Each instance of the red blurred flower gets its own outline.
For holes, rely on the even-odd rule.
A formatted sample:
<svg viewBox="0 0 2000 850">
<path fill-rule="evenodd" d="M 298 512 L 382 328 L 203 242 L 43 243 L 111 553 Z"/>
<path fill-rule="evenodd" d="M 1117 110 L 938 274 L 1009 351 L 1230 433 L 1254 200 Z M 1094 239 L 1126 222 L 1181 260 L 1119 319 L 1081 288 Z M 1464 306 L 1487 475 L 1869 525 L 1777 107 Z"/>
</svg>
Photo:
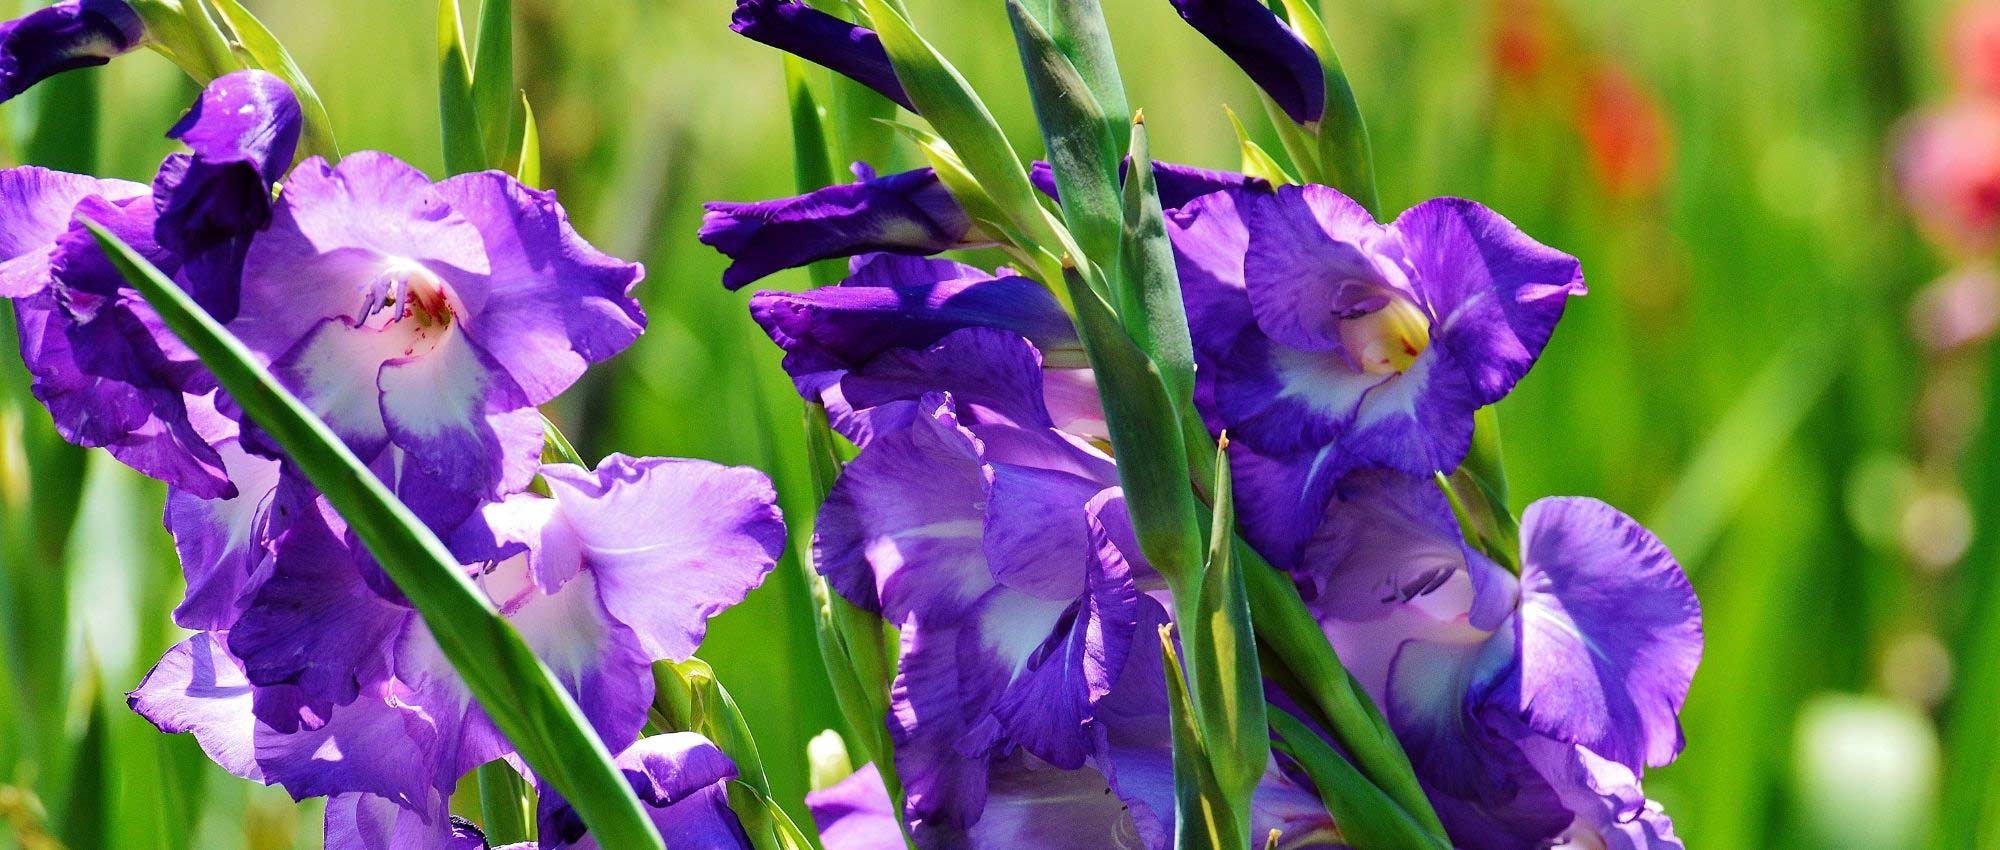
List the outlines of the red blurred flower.
<svg viewBox="0 0 2000 850">
<path fill-rule="evenodd" d="M 1623 67 L 1602 61 L 1587 70 L 1577 93 L 1577 120 L 1592 171 L 1611 195 L 1629 198 L 1656 195 L 1665 182 L 1671 164 L 1673 141 L 1668 116 L 1657 98 Z"/>
</svg>

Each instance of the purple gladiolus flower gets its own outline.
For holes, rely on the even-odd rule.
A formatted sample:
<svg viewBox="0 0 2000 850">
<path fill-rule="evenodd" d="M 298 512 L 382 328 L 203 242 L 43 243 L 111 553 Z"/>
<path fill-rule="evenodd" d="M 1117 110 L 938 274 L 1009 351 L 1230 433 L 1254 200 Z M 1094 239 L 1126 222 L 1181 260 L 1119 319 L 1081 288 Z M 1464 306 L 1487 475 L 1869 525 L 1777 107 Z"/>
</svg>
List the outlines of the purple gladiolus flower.
<svg viewBox="0 0 2000 850">
<path fill-rule="evenodd" d="M 360 549 L 322 499 L 295 510 L 281 480 L 275 502 L 291 511 L 265 553 L 228 535 L 260 533 L 211 528 L 197 551 L 256 565 L 225 631 L 202 631 L 167 654 L 129 698 L 135 710 L 166 732 L 192 732 L 216 762 L 239 776 L 284 787 L 295 796 L 360 795 L 335 810 L 380 834 L 436 824 L 450 790 L 467 771 L 511 752 L 436 645 L 428 628 Z M 488 505 L 454 537 L 455 550 L 478 571 L 474 580 L 573 696 L 600 737 L 619 745 L 636 740 L 652 697 L 651 662 L 686 659 L 696 650 L 710 617 L 743 599 L 772 569 L 785 537 L 769 481 L 759 472 L 703 462 L 613 455 L 594 472 L 559 464 L 539 470 L 551 497 L 522 494 Z M 255 523 L 271 508 L 214 505 L 210 516 L 175 514 L 178 521 Z"/>
<path fill-rule="evenodd" d="M 1457 844 L 1472 850 L 1538 846 L 1566 833 L 1642 848 L 1678 847 L 1666 818 L 1638 789 L 1641 771 L 1673 761 L 1683 744 L 1676 719 L 1702 652 L 1700 606 L 1679 566 L 1656 538 L 1629 518 L 1595 499 L 1543 499 L 1522 515 L 1519 579 L 1464 544 L 1441 494 L 1431 482 L 1382 469 L 1351 474 L 1305 552 L 1304 568 L 1314 607 L 1341 657 L 1380 705 Z"/>
<path fill-rule="evenodd" d="M 489 499 L 523 488 L 533 476 L 542 443 L 542 425 L 536 409 L 573 383 L 587 366 L 626 348 L 643 328 L 644 314 L 629 293 L 644 274 L 640 267 L 601 254 L 575 233 L 552 193 L 533 190 L 498 172 L 467 174 L 433 184 L 417 170 L 385 154 L 363 152 L 330 166 L 315 157 L 293 171 L 276 206 L 272 226 L 254 240 L 245 259 L 240 313 L 228 328 L 269 364 L 273 372 L 365 460 L 398 456 L 447 494 Z"/>
<path fill-rule="evenodd" d="M 0 103 L 10 99 L 37 83 L 60 72 L 102 64 L 139 46 L 146 35 L 140 16 L 123 0 L 65 0 L 0 25 Z"/>
<path fill-rule="evenodd" d="M 1228 56 L 1297 123 L 1304 124 L 1321 119 L 1325 104 L 1325 76 L 1318 56 L 1261 0 L 1171 0 L 1180 16 Z"/>
<path fill-rule="evenodd" d="M 290 167 L 303 126 L 301 106 L 288 85 L 270 72 L 247 70 L 224 75 L 208 85 L 187 115 L 167 134 L 186 143 L 193 152 L 168 156 L 153 184 L 157 211 L 156 237 L 163 248 L 181 256 L 196 301 L 216 319 L 225 323 L 236 317 L 240 271 L 252 236 L 272 222 L 273 187 Z"/>
<path fill-rule="evenodd" d="M 1210 424 L 1271 464 L 1243 470 L 1242 487 L 1289 508 L 1262 518 L 1268 533 L 1257 543 L 1282 565 L 1294 560 L 1297 545 L 1317 522 L 1335 481 L 1348 470 L 1380 466 L 1422 475 L 1455 469 L 1470 447 L 1473 412 L 1502 398 L 1535 362 L 1571 296 L 1586 292 L 1576 259 L 1535 242 L 1492 211 L 1469 201 L 1440 198 L 1415 206 L 1387 225 L 1377 224 L 1360 206 L 1331 188 L 1286 186 L 1273 193 L 1245 190 L 1207 194 L 1172 214 L 1168 219 L 1199 362 L 1197 400 Z M 1257 480 L 1268 471 L 1292 480 Z"/>
<path fill-rule="evenodd" d="M 766 45 L 791 53 L 851 78 L 912 112 L 917 111 L 898 79 L 890 59 L 877 33 L 816 9 L 798 0 L 738 0 L 730 26 L 733 31 Z"/>
<path fill-rule="evenodd" d="M 814 544 L 817 562 L 834 592 L 900 626 L 902 649 L 889 724 L 907 800 L 906 818 L 919 847 L 1165 847 L 1172 832 L 1171 734 L 1156 629 L 1167 621 L 1163 582 L 1138 558 L 1114 465 L 1084 429 L 1103 420 L 1068 319 L 1051 297 L 1024 279 L 992 276 L 949 261 L 878 255 L 861 259 L 847 284 L 803 293 L 758 293 L 752 313 L 787 353 L 786 364 L 804 396 L 827 403 L 835 427 L 861 447 L 822 508 Z M 864 786 L 853 793 L 829 846 L 858 849 L 897 833 L 893 818 L 859 814 L 888 808 Z M 1319 803 L 1280 777 L 1271 783 L 1268 824 L 1295 838 L 1314 834 L 1320 823 L 1284 801 Z M 1044 344 L 1072 359 L 1059 367 L 1044 361 Z"/>
<path fill-rule="evenodd" d="M 708 202 L 698 239 L 733 259 L 723 278 L 724 286 L 733 290 L 781 270 L 822 260 L 872 252 L 926 255 L 991 243 L 945 188 L 930 167 L 878 177 L 864 163 L 853 166 L 858 182 L 828 187 L 798 196 L 754 203 Z"/>
</svg>

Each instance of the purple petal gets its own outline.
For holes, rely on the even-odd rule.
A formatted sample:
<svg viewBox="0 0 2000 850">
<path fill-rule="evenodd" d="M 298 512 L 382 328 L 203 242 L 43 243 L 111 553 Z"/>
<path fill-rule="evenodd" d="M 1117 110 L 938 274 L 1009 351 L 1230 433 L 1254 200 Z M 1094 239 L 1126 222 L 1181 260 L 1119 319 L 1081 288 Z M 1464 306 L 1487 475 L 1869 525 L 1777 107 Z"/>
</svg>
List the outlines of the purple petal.
<svg viewBox="0 0 2000 850">
<path fill-rule="evenodd" d="M 1090 519 L 1091 552 L 1087 561 L 1088 592 L 1065 612 L 1055 631 L 1020 662 L 1013 682 L 1009 683 L 992 711 L 1011 739 L 1050 764 L 1070 770 L 1081 766 L 1092 745 L 1085 726 L 1094 721 L 1095 707 L 1111 693 L 1123 672 L 1139 623 L 1139 592 L 1133 581 L 1131 567 L 1094 514 Z M 1099 499 L 1092 505 L 1101 511 L 1107 502 Z"/>
<path fill-rule="evenodd" d="M 479 228 L 492 273 L 478 314 L 466 318 L 467 329 L 526 392 L 529 404 L 543 404 L 570 387 L 590 364 L 603 361 L 628 348 L 645 328 L 646 318 L 632 292 L 644 276 L 644 267 L 607 256 L 579 236 L 553 192 L 534 190 L 499 172 L 482 172 L 449 178 L 435 187 L 453 209 Z"/>
<path fill-rule="evenodd" d="M 382 363 L 376 381 L 382 418 L 389 440 L 407 453 L 409 459 L 448 490 L 491 497 L 522 489 L 533 478 L 546 432 L 540 415 L 493 355 L 465 334 L 451 334 L 427 355 L 391 359 Z"/>
<path fill-rule="evenodd" d="M 291 165 L 303 124 L 302 110 L 288 85 L 275 75 L 257 69 L 229 73 L 210 82 L 194 105 L 167 135 L 185 142 L 193 153 L 169 157 L 154 182 L 155 202 L 159 215 L 155 236 L 162 246 L 184 258 L 196 301 L 219 321 L 228 322 L 238 310 L 240 271 L 252 236 L 271 223 L 273 187 Z"/>
<path fill-rule="evenodd" d="M 1226 54 L 1297 123 L 1306 124 L 1320 119 L 1325 106 L 1325 77 L 1318 56 L 1260 0 L 1172 0 L 1181 17 Z"/>
<path fill-rule="evenodd" d="M 915 108 L 897 78 L 889 58 L 876 33 L 822 12 L 796 0 L 739 0 L 730 27 L 736 32 L 761 43 L 796 55 L 849 77 L 913 112 Z"/>
<path fill-rule="evenodd" d="M 814 538 L 814 560 L 835 591 L 853 603 L 899 623 L 918 608 L 947 621 L 956 620 L 993 582 L 982 548 L 987 480 L 978 439 L 962 427 L 948 397 L 931 393 L 915 404 L 922 414 L 912 417 L 908 426 L 876 436 L 844 470 L 821 509 Z"/>
<path fill-rule="evenodd" d="M 125 201 L 146 195 L 146 187 L 125 181 L 99 179 L 31 166 L 0 170 L 0 297 L 19 298 L 37 293 L 48 284 L 51 274 L 50 265 L 57 241 L 71 226 L 73 213 L 78 203 L 91 196 L 113 201 Z"/>
<path fill-rule="evenodd" d="M 733 260 L 723 277 L 724 287 L 734 290 L 776 272 L 822 260 L 879 252 L 925 256 L 956 248 L 972 247 L 989 241 L 975 234 L 975 225 L 929 167 L 877 177 L 857 168 L 863 176 L 858 182 L 831 186 L 798 196 L 751 203 L 710 202 L 698 238 Z"/>
<path fill-rule="evenodd" d="M 1443 198 L 1427 201 L 1403 213 L 1392 226 L 1401 235 L 1415 283 L 1439 324 L 1432 332 L 1434 346 L 1444 351 L 1469 380 L 1479 404 L 1490 404 L 1505 396 L 1534 363 L 1551 336 L 1569 298 L 1587 292 L 1577 259 L 1536 242 L 1494 211 L 1468 200 Z"/>
<path fill-rule="evenodd" d="M 860 411 L 898 401 L 913 401 L 933 392 L 950 393 L 960 419 L 968 426 L 1009 426 L 1030 431 L 1052 427 L 1042 384 L 1042 361 L 1036 349 L 1025 339 L 1008 331 L 982 327 L 970 327 L 950 333 L 935 344 L 922 349 L 898 349 L 885 352 L 840 380 L 843 406 Z"/>
<path fill-rule="evenodd" d="M 599 736 L 614 748 L 637 738 L 654 694 L 650 668 L 655 655 L 644 648 L 632 631 L 607 613 L 597 577 L 586 573 L 553 594 L 544 594 L 529 575 L 525 557 L 517 557 L 490 568 L 477 579 L 478 584 L 577 703 Z M 430 666 L 435 678 L 456 682 L 456 672 L 447 666 Z"/>
<path fill-rule="evenodd" d="M 987 804 L 988 774 L 986 758 L 962 753 L 957 745 L 975 719 L 968 712 L 974 701 L 965 693 L 959 678 L 960 629 L 945 618 L 924 611 L 900 622 L 901 660 L 891 691 L 891 708 L 888 723 L 897 769 L 905 791 L 905 819 L 918 837 L 919 847 L 940 846 L 937 840 L 925 841 L 926 834 L 956 835 L 978 820 Z"/>
<path fill-rule="evenodd" d="M 713 848 L 749 848 L 750 844 L 729 804 L 722 784 L 738 776 L 734 764 L 713 744 L 695 733 L 673 733 L 643 738 L 619 755 L 615 762 L 647 808 L 652 821 L 670 847 Z M 544 787 L 539 816 L 544 847 L 595 850 L 601 845 L 586 832 L 579 814 L 550 789 Z"/>
<path fill-rule="evenodd" d="M 448 800 L 438 794 L 438 804 L 421 811 L 406 808 L 389 799 L 370 794 L 343 794 L 330 797 L 325 807 L 324 850 L 487 850 L 488 844 L 483 834 L 473 825 L 449 814 Z"/>
<path fill-rule="evenodd" d="M 995 581 L 1041 599 L 1069 601 L 1085 594 L 1086 572 L 1079 569 L 1093 550 L 1091 521 L 1084 508 L 1107 487 L 1104 482 L 1062 471 L 998 463 L 991 465 L 991 482 L 985 517 L 984 550 Z"/>
<path fill-rule="evenodd" d="M 148 348 L 168 334 L 149 310 L 116 308 L 102 312 L 101 319 L 81 329 L 48 292 L 14 302 L 22 356 L 33 379 L 31 392 L 49 411 L 59 433 L 69 442 L 88 447 L 103 447 L 127 466 L 208 499 L 234 495 L 221 458 L 209 443 L 210 436 L 223 437 L 228 429 L 210 406 L 205 409 L 179 388 L 154 381 L 139 384 L 86 373 L 75 338 L 98 345 L 98 355 Z M 75 293 L 75 300 L 92 299 L 87 293 Z M 158 359 L 148 358 L 153 366 L 164 366 Z"/>
<path fill-rule="evenodd" d="M 133 709 L 166 733 L 192 733 L 216 764 L 243 778 L 285 787 L 296 799 L 361 791 L 389 797 L 408 807 L 435 794 L 425 771 L 410 769 L 435 750 L 436 732 L 423 711 L 405 703 L 364 698 L 337 709 L 317 727 L 283 734 L 257 721 L 253 705 L 253 691 L 238 665 L 208 633 L 200 633 L 173 648 L 127 698 Z"/>
<path fill-rule="evenodd" d="M 254 591 L 227 637 L 230 653 L 242 661 L 246 677 L 256 686 L 294 685 L 316 713 L 352 702 L 365 687 L 377 686 L 389 677 L 389 648 L 415 613 L 410 608 L 384 600 L 368 586 L 352 552 L 322 518 L 318 508 L 301 511 L 276 543 L 271 574 Z"/>
<path fill-rule="evenodd" d="M 1670 763 L 1683 746 L 1677 718 L 1702 651 L 1700 606 L 1682 570 L 1658 539 L 1632 519 L 1596 499 L 1567 498 L 1538 500 L 1522 514 L 1523 555 L 1517 665 L 1492 687 L 1489 700 L 1519 712 L 1528 726 L 1543 735 L 1578 745 L 1633 770 Z"/>
<path fill-rule="evenodd" d="M 682 660 L 692 656 L 706 629 L 707 619 L 742 601 L 771 571 L 787 540 L 771 483 L 761 472 L 743 467 L 725 467 L 705 461 L 656 458 L 635 459 L 613 454 L 590 473 L 572 466 L 545 467 L 543 473 L 565 521 L 580 542 L 586 570 L 595 578 L 606 612 L 635 633 L 649 657 Z"/>
<path fill-rule="evenodd" d="M 0 25 L 0 103 L 10 99 L 42 80 L 64 71 L 105 64 L 111 59 L 138 47 L 146 35 L 140 16 L 123 0 L 65 0 Z"/>
<path fill-rule="evenodd" d="M 1553 789 L 1518 748 L 1469 711 L 1466 695 L 1477 672 L 1496 664 L 1495 656 L 1506 651 L 1504 641 L 1455 645 L 1412 640 L 1395 654 L 1384 710 L 1455 844 L 1470 850 L 1498 850 L 1546 844 L 1570 824 L 1571 816 Z"/>
<path fill-rule="evenodd" d="M 1395 262 L 1392 232 L 1376 223 L 1364 208 L 1336 190 L 1321 186 L 1282 186 L 1273 194 L 1244 192 L 1234 193 L 1249 239 L 1244 261 L 1244 279 L 1258 325 L 1272 338 L 1287 347 L 1312 352 L 1341 350 L 1340 324 L 1358 287 L 1407 293 L 1409 284 Z"/>
<path fill-rule="evenodd" d="M 174 613 L 175 622 L 184 628 L 199 630 L 225 629 L 234 624 L 241 611 L 241 600 L 258 568 L 268 562 L 269 543 L 290 521 L 281 511 L 296 509 L 280 496 L 280 463 L 245 451 L 237 438 L 215 444 L 229 480 L 237 487 L 237 496 L 208 500 L 181 488 L 169 487 L 163 522 L 174 538 L 188 590 Z"/>
<path fill-rule="evenodd" d="M 276 204 L 272 225 L 257 237 L 245 259 L 241 311 L 228 328 L 256 353 L 271 361 L 293 348 L 325 320 L 336 317 L 358 326 L 368 317 L 361 310 L 384 294 L 370 289 L 388 271 L 421 268 L 450 286 L 470 313 L 476 313 L 486 302 L 484 279 L 492 270 L 480 229 L 456 210 L 420 171 L 386 154 L 362 151 L 344 158 L 336 168 L 315 157 L 293 169 Z"/>
<path fill-rule="evenodd" d="M 906 846 L 895 810 L 877 767 L 872 763 L 862 766 L 851 775 L 833 786 L 807 794 L 805 799 L 826 850 L 903 850 Z"/>
<path fill-rule="evenodd" d="M 1319 589 L 1312 600 L 1317 615 L 1355 622 L 1381 619 L 1412 599 L 1435 591 L 1454 574 L 1466 570 L 1471 557 L 1446 498 L 1433 481 L 1386 470 L 1369 470 L 1348 475 L 1338 486 L 1338 497 L 1303 552 L 1303 570 Z"/>
<path fill-rule="evenodd" d="M 1586 749 L 1545 738 L 1532 738 L 1523 747 L 1577 817 L 1565 836 L 1572 843 L 1609 850 L 1682 850 L 1683 845 L 1674 832 L 1672 823 L 1659 804 L 1645 797 L 1637 776 L 1622 765 L 1597 757 Z"/>
</svg>

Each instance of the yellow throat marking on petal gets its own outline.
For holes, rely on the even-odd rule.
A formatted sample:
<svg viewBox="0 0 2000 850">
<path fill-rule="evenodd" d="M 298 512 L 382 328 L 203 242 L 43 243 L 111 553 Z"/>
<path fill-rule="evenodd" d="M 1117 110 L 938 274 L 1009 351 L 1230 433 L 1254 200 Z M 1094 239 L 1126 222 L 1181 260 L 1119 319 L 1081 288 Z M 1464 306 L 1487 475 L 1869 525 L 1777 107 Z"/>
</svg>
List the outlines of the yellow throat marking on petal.
<svg viewBox="0 0 2000 850">
<path fill-rule="evenodd" d="M 1430 322 L 1421 309 L 1406 299 L 1393 297 L 1381 308 L 1361 316 L 1341 320 L 1340 335 L 1348 354 L 1364 372 L 1381 375 L 1399 374 L 1409 369 L 1430 344 Z"/>
</svg>

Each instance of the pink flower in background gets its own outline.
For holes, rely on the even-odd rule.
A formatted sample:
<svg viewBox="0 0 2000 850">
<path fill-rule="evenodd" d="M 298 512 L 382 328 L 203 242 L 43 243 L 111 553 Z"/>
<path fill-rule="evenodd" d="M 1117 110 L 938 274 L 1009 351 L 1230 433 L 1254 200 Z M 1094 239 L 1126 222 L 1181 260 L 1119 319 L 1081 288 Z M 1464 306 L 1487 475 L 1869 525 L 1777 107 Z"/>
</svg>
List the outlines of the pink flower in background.
<svg viewBox="0 0 2000 850">
<path fill-rule="evenodd" d="M 1896 180 L 1906 203 L 1927 235 L 1945 247 L 1972 254 L 1992 248 L 2000 231 L 2000 103 L 1962 100 L 1913 117 L 1899 136 L 1894 161 Z"/>
</svg>

